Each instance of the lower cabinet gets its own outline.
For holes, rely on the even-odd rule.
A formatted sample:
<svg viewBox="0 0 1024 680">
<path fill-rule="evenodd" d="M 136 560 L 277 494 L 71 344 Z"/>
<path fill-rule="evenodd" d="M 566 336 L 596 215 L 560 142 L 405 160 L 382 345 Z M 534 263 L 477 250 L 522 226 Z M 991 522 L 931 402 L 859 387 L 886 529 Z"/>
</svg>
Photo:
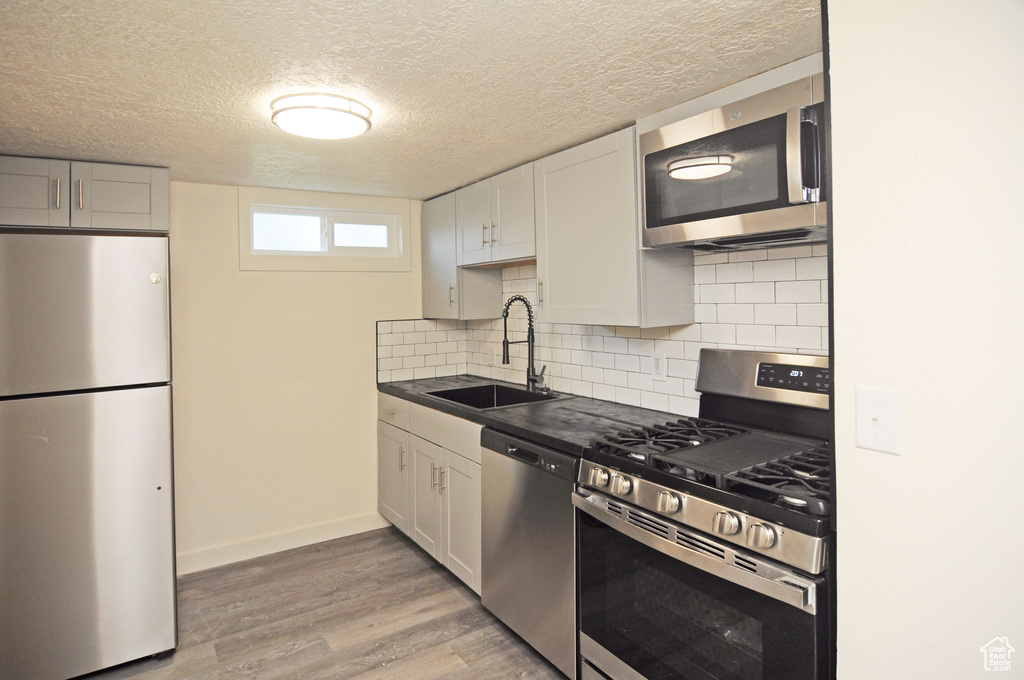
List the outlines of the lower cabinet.
<svg viewBox="0 0 1024 680">
<path fill-rule="evenodd" d="M 409 433 L 383 421 L 378 421 L 378 510 L 385 518 L 402 531 L 408 534 L 410 525 L 410 448 Z"/>
<path fill-rule="evenodd" d="M 379 399 L 381 416 L 378 422 L 378 508 L 380 513 L 479 594 L 480 590 L 481 536 L 480 425 L 381 393 Z M 401 415 L 403 407 L 408 413 L 408 432 L 384 420 L 402 422 Z"/>
</svg>

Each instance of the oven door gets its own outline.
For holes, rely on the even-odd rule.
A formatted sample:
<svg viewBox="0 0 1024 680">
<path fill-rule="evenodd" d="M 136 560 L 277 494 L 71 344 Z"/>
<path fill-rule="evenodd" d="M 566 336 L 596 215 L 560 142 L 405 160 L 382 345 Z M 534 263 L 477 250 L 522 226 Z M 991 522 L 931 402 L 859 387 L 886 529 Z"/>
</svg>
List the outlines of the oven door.
<svg viewBox="0 0 1024 680">
<path fill-rule="evenodd" d="M 574 495 L 578 521 L 580 637 L 583 678 L 622 680 L 824 680 L 828 671 L 825 577 L 809 577 L 676 524 L 599 495 L 579 492 Z"/>
</svg>

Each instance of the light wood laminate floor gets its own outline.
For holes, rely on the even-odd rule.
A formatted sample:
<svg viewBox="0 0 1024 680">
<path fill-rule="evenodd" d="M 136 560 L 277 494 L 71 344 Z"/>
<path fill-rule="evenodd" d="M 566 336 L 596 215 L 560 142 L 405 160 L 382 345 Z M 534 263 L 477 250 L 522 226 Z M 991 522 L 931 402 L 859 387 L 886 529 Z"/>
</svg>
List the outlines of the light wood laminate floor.
<svg viewBox="0 0 1024 680">
<path fill-rule="evenodd" d="M 89 680 L 243 679 L 364 680 L 477 680 L 517 678 L 565 680 L 564 676 L 483 608 L 473 592 L 392 527 L 182 576 L 178 581 L 179 649 L 167 658 L 149 658 L 83 677 Z"/>
</svg>

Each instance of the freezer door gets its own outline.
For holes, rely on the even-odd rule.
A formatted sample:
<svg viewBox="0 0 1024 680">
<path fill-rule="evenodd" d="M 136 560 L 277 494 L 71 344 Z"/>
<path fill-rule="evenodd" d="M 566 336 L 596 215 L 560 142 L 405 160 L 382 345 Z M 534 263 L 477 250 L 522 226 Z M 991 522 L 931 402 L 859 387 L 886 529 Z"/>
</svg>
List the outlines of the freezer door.
<svg viewBox="0 0 1024 680">
<path fill-rule="evenodd" d="M 169 382 L 168 250 L 166 237 L 108 236 L 60 234 L 0 233 L 0 396 L 27 395 L 125 385 Z"/>
<path fill-rule="evenodd" d="M 0 401 L 0 679 L 62 680 L 176 647 L 174 550 L 173 546 L 170 388 L 166 386 L 137 389 Z"/>
</svg>

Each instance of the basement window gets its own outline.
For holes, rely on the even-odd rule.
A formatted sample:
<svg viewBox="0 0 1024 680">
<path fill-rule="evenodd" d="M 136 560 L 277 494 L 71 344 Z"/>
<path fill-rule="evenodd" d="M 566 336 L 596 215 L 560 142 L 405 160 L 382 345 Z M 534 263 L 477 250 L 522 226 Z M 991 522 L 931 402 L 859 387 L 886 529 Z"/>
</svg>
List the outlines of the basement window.
<svg viewBox="0 0 1024 680">
<path fill-rule="evenodd" d="M 409 200 L 280 190 L 240 188 L 239 218 L 240 269 L 245 270 L 383 271 L 410 271 L 408 212 Z M 293 204 L 296 198 L 317 199 L 324 207 Z M 289 198 L 291 205 L 253 200 L 258 198 Z M 375 209 L 348 209 L 346 204 Z"/>
</svg>

